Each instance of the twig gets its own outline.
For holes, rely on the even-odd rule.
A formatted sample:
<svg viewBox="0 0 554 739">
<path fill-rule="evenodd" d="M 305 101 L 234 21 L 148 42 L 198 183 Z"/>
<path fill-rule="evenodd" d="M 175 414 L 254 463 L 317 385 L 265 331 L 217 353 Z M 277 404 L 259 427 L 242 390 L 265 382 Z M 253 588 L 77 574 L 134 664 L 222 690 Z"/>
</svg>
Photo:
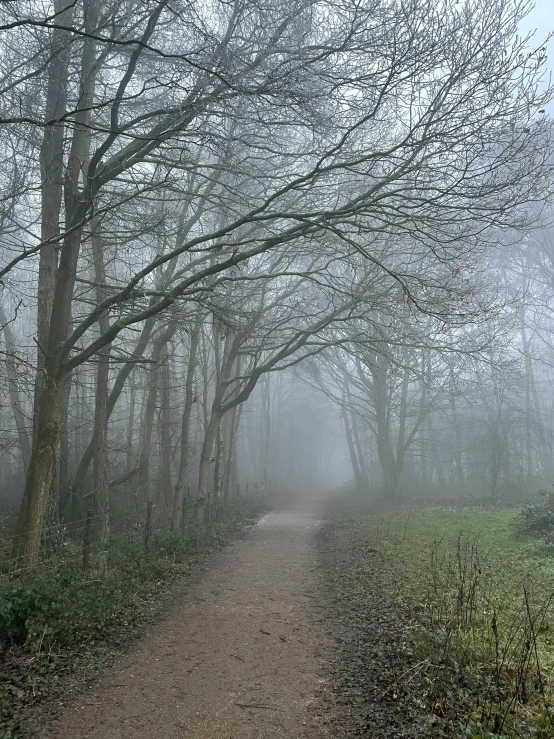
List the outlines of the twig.
<svg viewBox="0 0 554 739">
<path fill-rule="evenodd" d="M 234 704 L 242 707 L 253 708 L 261 709 L 274 710 L 274 711 L 281 710 L 274 707 L 264 705 L 256 704 L 252 704 L 240 703 L 238 702 Z"/>
<path fill-rule="evenodd" d="M 531 612 L 528 591 L 524 584 L 524 600 L 530 627 L 536 664 L 538 681 L 542 695 L 546 700 L 546 695 L 537 645 L 537 638 L 534 620 Z M 544 707 L 551 726 L 554 728 L 554 722 L 549 707 L 545 701 Z"/>
</svg>

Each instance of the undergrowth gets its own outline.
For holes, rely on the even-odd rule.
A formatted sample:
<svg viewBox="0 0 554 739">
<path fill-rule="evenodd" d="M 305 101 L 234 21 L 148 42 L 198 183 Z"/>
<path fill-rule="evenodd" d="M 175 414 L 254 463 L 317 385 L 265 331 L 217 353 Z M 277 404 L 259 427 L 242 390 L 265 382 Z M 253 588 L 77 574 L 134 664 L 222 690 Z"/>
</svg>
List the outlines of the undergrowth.
<svg viewBox="0 0 554 739">
<path fill-rule="evenodd" d="M 524 536 L 530 536 L 543 539 L 545 542 L 552 545 L 554 542 L 554 492 L 543 490 L 538 493 L 537 498 L 532 503 L 528 504 L 510 524 L 515 531 Z"/>
<path fill-rule="evenodd" d="M 554 661 L 554 561 L 546 544 L 518 536 L 509 525 L 517 512 L 513 509 L 494 512 L 474 509 L 462 512 L 443 508 L 359 511 L 343 514 L 352 528 L 363 532 L 367 556 L 376 557 L 376 574 L 384 590 L 408 618 L 401 652 L 407 664 L 402 681 L 417 684 L 417 694 L 410 709 L 428 726 L 424 735 L 492 739 L 519 737 L 553 737 Z"/>
<path fill-rule="evenodd" d="M 189 526 L 185 535 L 161 529 L 153 532 L 146 552 L 142 536 L 117 535 L 112 537 L 107 559 L 92 559 L 90 567 L 84 572 L 78 548 L 72 554 L 70 545 L 64 558 L 51 557 L 34 570 L 16 575 L 2 574 L 0 565 L 0 659 L 14 653 L 34 655 L 24 688 L 55 670 L 57 652 L 108 636 L 111 629 L 131 626 L 147 602 L 153 598 L 160 587 L 175 575 L 184 573 L 196 562 L 208 555 L 261 515 L 264 507 L 255 501 L 245 500 L 234 504 L 213 518 L 210 524 L 202 527 Z M 0 669 L 0 739 L 14 739 L 18 736 L 12 714 L 13 694 L 20 690 Z"/>
</svg>

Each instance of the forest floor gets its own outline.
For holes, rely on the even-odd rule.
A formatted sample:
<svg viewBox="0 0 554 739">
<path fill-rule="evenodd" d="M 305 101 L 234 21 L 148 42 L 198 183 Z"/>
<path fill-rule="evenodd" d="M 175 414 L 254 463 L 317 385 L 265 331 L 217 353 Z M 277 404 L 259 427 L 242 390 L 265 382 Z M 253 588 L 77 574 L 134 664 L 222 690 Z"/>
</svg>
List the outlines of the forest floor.
<svg viewBox="0 0 554 739">
<path fill-rule="evenodd" d="M 295 508 L 269 513 L 241 539 L 222 550 L 192 579 L 186 579 L 173 590 L 171 605 L 166 601 L 165 614 L 122 654 L 114 655 L 114 662 L 65 699 L 59 695 L 54 705 L 39 705 L 22 717 L 23 736 L 39 739 L 125 739 L 152 739 L 156 737 L 187 739 L 332 739 L 346 737 L 405 737 L 399 726 L 398 712 L 389 687 L 395 617 L 384 600 L 373 591 L 371 604 L 356 602 L 366 613 L 352 618 L 337 601 L 346 593 L 338 581 L 345 566 L 332 530 L 318 518 L 318 509 Z"/>
</svg>

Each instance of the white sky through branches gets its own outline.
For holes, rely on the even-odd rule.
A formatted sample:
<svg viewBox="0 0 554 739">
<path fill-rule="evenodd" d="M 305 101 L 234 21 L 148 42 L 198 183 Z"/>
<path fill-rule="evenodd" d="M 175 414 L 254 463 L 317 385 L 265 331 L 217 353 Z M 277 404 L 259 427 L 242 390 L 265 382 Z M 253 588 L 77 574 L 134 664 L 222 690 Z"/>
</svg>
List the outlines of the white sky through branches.
<svg viewBox="0 0 554 739">
<path fill-rule="evenodd" d="M 531 44 L 534 49 L 540 45 L 550 32 L 554 31 L 554 0 L 535 0 L 535 6 L 526 19 L 521 28 L 522 33 L 536 32 Z M 548 59 L 547 64 L 548 71 L 554 78 L 554 39 L 551 39 L 547 46 Z M 554 116 L 554 100 L 548 106 L 549 113 Z"/>
</svg>

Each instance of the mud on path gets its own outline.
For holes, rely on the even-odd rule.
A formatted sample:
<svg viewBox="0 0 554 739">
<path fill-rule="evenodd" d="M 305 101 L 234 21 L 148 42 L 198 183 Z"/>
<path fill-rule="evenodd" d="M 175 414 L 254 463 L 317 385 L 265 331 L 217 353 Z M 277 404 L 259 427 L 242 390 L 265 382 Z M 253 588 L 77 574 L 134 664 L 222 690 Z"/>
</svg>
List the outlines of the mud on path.
<svg viewBox="0 0 554 739">
<path fill-rule="evenodd" d="M 278 736 L 293 739 L 322 739 L 329 736 L 325 727 L 326 683 L 322 666 L 330 646 L 324 627 L 324 612 L 317 596 L 319 581 L 315 535 L 320 524 L 313 513 L 300 510 L 269 513 L 245 538 L 226 549 L 197 581 L 185 587 L 166 619 L 102 678 L 100 682 L 78 698 L 54 725 L 33 734 L 44 739 L 155 739 L 271 739 Z"/>
</svg>

